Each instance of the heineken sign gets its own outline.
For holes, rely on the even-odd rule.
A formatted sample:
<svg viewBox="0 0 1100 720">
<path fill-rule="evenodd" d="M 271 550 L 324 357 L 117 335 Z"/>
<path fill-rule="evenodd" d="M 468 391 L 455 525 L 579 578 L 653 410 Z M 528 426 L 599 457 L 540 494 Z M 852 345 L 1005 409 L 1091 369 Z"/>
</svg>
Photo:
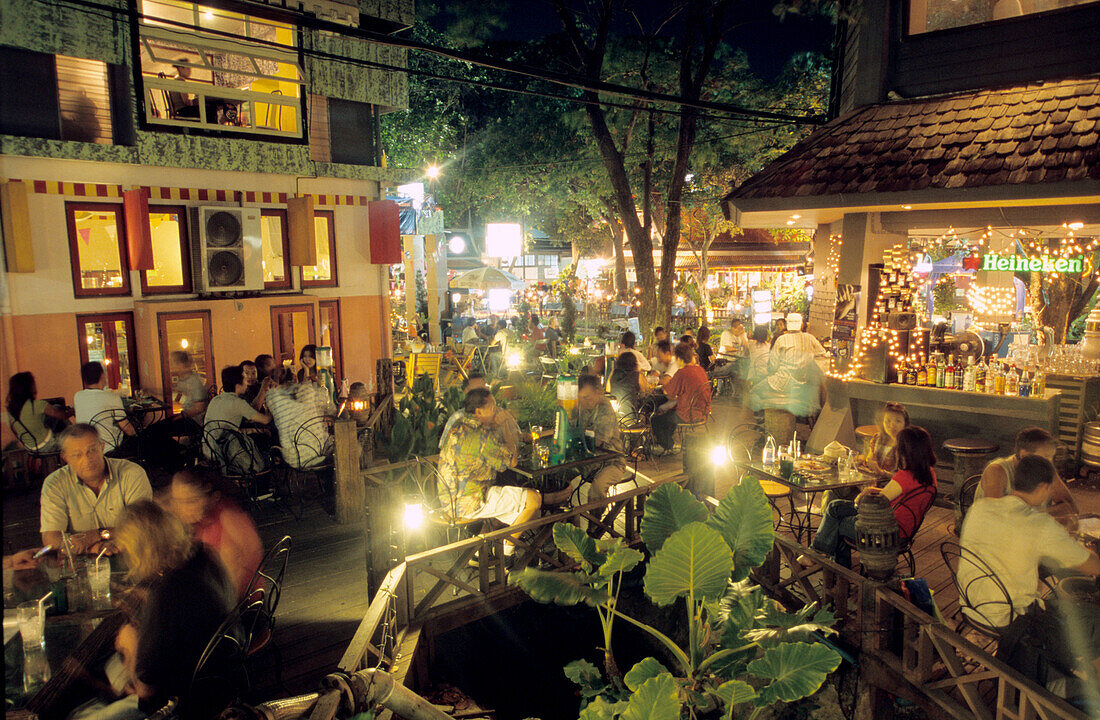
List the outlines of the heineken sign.
<svg viewBox="0 0 1100 720">
<path fill-rule="evenodd" d="M 989 271 L 1034 272 L 1082 273 L 1084 269 L 1084 258 L 1056 258 L 1049 256 L 1038 258 L 1020 255 L 1002 256 L 992 253 L 986 253 L 984 257 L 984 261 L 981 269 Z"/>
</svg>

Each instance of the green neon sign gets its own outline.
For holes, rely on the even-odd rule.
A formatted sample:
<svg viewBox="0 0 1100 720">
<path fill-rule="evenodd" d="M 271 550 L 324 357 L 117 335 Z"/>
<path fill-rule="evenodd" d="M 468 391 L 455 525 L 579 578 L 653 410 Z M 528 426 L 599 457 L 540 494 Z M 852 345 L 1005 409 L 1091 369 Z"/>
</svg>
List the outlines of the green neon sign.
<svg viewBox="0 0 1100 720">
<path fill-rule="evenodd" d="M 995 253 L 986 253 L 981 270 L 1021 272 L 1052 272 L 1081 274 L 1084 270 L 1084 258 L 1080 256 L 1075 258 L 1054 258 L 1046 255 L 1040 258 L 1021 255 L 1002 256 Z"/>
</svg>

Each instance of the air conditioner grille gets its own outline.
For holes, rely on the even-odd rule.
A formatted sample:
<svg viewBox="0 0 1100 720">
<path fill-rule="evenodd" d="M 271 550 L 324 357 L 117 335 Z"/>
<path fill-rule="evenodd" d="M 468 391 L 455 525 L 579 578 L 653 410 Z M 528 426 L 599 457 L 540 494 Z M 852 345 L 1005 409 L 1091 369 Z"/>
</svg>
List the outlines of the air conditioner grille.
<svg viewBox="0 0 1100 720">
<path fill-rule="evenodd" d="M 238 254 L 230 251 L 218 251 L 211 254 L 207 267 L 207 271 L 209 275 L 210 285 L 217 286 L 229 286 L 241 284 L 244 278 L 244 266 Z"/>
<path fill-rule="evenodd" d="M 209 214 L 206 225 L 206 242 L 209 247 L 228 247 L 240 244 L 242 237 L 242 225 L 234 213 L 222 211 Z"/>
</svg>

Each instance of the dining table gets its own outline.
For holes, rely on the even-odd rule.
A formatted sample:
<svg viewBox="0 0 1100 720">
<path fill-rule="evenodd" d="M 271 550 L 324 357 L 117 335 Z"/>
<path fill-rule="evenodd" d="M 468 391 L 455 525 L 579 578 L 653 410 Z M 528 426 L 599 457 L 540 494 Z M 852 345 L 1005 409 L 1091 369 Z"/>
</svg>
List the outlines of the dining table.
<svg viewBox="0 0 1100 720">
<path fill-rule="evenodd" d="M 581 456 L 555 463 L 537 460 L 531 444 L 528 443 L 521 447 L 520 458 L 508 471 L 510 482 L 539 490 L 542 495 L 544 505 L 557 505 L 567 502 L 574 491 L 569 482 L 578 474 L 586 480 L 590 479 L 606 466 L 624 458 L 623 453 L 603 448 L 587 449 Z M 552 437 L 553 432 L 543 433 L 544 437 Z"/>
<path fill-rule="evenodd" d="M 778 463 L 766 465 L 759 461 L 738 463 L 739 467 L 748 475 L 783 486 L 789 490 L 785 495 L 788 507 L 785 514 L 774 501 L 772 506 L 780 515 L 779 527 L 791 531 L 799 542 L 811 540 L 814 529 L 814 520 L 822 518 L 822 512 L 813 508 L 819 496 L 828 491 L 836 492 L 863 488 L 877 483 L 882 478 L 855 470 L 842 478 L 836 464 L 822 457 L 804 456 L 794 460 L 790 474 L 785 473 Z"/>
</svg>

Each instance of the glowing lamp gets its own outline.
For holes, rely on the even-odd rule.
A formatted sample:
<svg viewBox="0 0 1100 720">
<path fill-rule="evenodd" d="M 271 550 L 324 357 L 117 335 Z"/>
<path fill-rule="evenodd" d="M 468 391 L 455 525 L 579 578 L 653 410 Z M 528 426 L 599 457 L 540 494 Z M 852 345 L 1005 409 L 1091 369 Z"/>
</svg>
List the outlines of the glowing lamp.
<svg viewBox="0 0 1100 720">
<path fill-rule="evenodd" d="M 435 165 L 431 165 L 426 168 L 425 175 L 426 173 L 427 177 L 432 179 L 436 179 L 440 176 L 441 172 L 439 167 Z"/>
<path fill-rule="evenodd" d="M 713 465 L 717 467 L 724 465 L 729 459 L 729 455 L 727 449 L 722 446 L 714 446 L 710 452 L 710 459 Z"/>
<path fill-rule="evenodd" d="M 486 255 L 498 258 L 516 257 L 520 255 L 522 250 L 522 233 L 520 223 L 488 223 L 486 227 Z"/>
<path fill-rule="evenodd" d="M 448 248 L 451 254 L 459 255 L 465 252 L 467 247 L 466 238 L 456 235 L 450 238 L 448 242 Z"/>
<path fill-rule="evenodd" d="M 523 355 L 519 350 L 514 350 L 507 353 L 506 364 L 509 370 L 518 370 L 523 362 Z"/>
<path fill-rule="evenodd" d="M 404 507 L 404 524 L 407 530 L 417 530 L 423 525 L 424 519 L 424 510 L 422 504 L 418 503 L 406 503 Z"/>
</svg>

